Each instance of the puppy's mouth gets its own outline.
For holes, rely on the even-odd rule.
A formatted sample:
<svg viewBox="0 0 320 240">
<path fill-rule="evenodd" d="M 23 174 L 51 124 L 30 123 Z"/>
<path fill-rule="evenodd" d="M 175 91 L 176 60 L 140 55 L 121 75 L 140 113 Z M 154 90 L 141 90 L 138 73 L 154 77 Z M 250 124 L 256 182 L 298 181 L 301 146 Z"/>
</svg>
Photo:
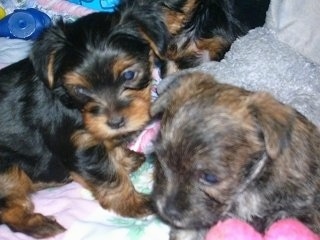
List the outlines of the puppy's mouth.
<svg viewBox="0 0 320 240">
<path fill-rule="evenodd" d="M 121 114 L 113 114 L 108 116 L 103 114 L 94 116 L 91 114 L 84 113 L 84 122 L 86 127 L 90 133 L 94 135 L 98 139 L 102 139 L 100 140 L 108 139 L 124 135 L 129 135 L 134 132 L 140 131 L 146 126 L 150 119 L 149 114 L 143 113 L 140 115 L 134 114 L 129 115 Z"/>
<path fill-rule="evenodd" d="M 169 208 L 161 201 L 163 200 L 158 199 L 156 202 L 156 204 L 159 217 L 160 216 L 163 221 L 178 228 L 189 228 L 189 224 L 183 216 L 179 211 L 173 208 Z"/>
<path fill-rule="evenodd" d="M 182 209 L 180 210 L 174 207 L 171 207 L 166 204 L 166 200 L 159 197 L 155 202 L 158 215 L 164 222 L 168 224 L 177 228 L 184 229 L 202 229 L 207 228 L 218 222 L 220 216 L 213 213 L 208 217 L 208 213 L 200 210 L 194 209 Z"/>
</svg>

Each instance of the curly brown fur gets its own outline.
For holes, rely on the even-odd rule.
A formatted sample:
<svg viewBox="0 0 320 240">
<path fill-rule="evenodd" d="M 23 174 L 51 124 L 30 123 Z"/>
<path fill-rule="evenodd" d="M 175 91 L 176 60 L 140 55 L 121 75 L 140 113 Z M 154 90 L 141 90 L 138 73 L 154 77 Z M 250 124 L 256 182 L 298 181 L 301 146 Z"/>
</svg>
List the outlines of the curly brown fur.
<svg viewBox="0 0 320 240">
<path fill-rule="evenodd" d="M 127 150 L 127 144 L 149 122 L 151 75 L 153 69 L 166 45 L 164 35 L 167 27 L 159 20 L 149 21 L 148 18 L 154 18 L 153 11 L 142 16 L 140 7 L 121 6 L 113 13 L 96 13 L 83 17 L 72 23 L 59 22 L 45 31 L 34 44 L 29 57 L 0 70 L 0 183 L 0 218 L 2 223 L 6 224 L 14 231 L 22 232 L 36 238 L 50 237 L 62 232 L 64 228 L 51 218 L 33 212 L 33 205 L 28 195 L 41 187 L 51 186 L 55 184 L 64 184 L 74 179 L 90 190 L 102 206 L 124 216 L 135 217 L 144 216 L 152 212 L 150 199 L 143 194 L 136 192 L 129 178 L 129 174 L 140 166 L 144 160 L 144 155 Z"/>
<path fill-rule="evenodd" d="M 320 136 L 319 129 L 294 109 L 275 100 L 270 94 L 261 92 L 255 93 L 229 85 L 217 83 L 211 76 L 197 72 L 178 75 L 166 88 L 151 108 L 151 115 L 162 115 L 160 134 L 155 144 L 157 160 L 156 162 L 153 198 L 159 216 L 172 226 L 171 239 L 202 239 L 206 230 L 220 220 L 231 217 L 243 219 L 262 232 L 276 220 L 289 217 L 297 218 L 317 233 L 320 233 L 320 209 L 319 205 L 320 195 Z"/>
</svg>

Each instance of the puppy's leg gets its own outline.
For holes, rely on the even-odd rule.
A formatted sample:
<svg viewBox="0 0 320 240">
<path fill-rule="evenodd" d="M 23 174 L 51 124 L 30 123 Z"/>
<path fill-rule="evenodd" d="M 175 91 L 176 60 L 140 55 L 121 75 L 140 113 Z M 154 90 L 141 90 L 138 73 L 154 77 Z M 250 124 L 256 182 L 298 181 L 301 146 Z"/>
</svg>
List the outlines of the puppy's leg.
<svg viewBox="0 0 320 240">
<path fill-rule="evenodd" d="M 144 162 L 145 161 L 145 157 L 144 154 L 132 151 L 130 149 L 123 147 L 119 147 L 114 150 L 115 151 L 117 151 L 119 156 L 118 155 L 118 159 L 121 161 L 121 165 L 125 167 L 125 168 L 128 172 L 129 173 L 136 171 Z"/>
<path fill-rule="evenodd" d="M 0 180 L 1 192 L 0 205 L 1 213 L 0 211 L 1 222 L 8 225 L 13 231 L 21 232 L 36 238 L 43 238 L 50 237 L 63 232 L 66 230 L 53 219 L 33 212 L 34 207 L 28 195 L 32 192 L 33 188 L 31 179 L 20 169 L 18 167 L 14 167 L 0 175 Z"/>
<path fill-rule="evenodd" d="M 114 178 L 115 178 L 113 182 L 107 181 L 103 182 L 92 179 L 86 179 L 80 175 L 74 172 L 71 173 L 72 178 L 91 191 L 94 196 L 99 202 L 103 208 L 112 210 L 121 215 L 127 217 L 142 217 L 148 215 L 152 213 L 151 208 L 152 205 L 149 196 L 137 192 L 131 182 L 128 175 L 125 171 L 121 171 L 114 174 Z"/>
<path fill-rule="evenodd" d="M 77 161 L 71 173 L 72 178 L 91 191 L 95 197 L 104 208 L 113 210 L 120 215 L 131 217 L 141 217 L 152 213 L 151 208 L 152 205 L 149 197 L 136 191 L 130 179 L 130 173 L 138 168 L 144 160 L 141 154 L 137 154 L 121 146 L 115 146 L 109 142 L 101 143 L 95 142 L 94 138 L 91 138 L 89 133 L 82 131 L 78 131 L 73 137 L 73 141 L 77 147 L 76 153 Z"/>
</svg>

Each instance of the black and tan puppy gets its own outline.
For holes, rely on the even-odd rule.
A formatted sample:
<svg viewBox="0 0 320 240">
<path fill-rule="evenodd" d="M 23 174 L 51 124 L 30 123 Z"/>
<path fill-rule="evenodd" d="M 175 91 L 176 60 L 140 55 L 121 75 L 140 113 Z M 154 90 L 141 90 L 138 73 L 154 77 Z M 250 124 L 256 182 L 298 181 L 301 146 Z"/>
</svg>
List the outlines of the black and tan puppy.
<svg viewBox="0 0 320 240">
<path fill-rule="evenodd" d="M 167 58 L 175 64 L 177 69 L 183 69 L 196 66 L 204 62 L 212 60 L 221 60 L 229 49 L 231 44 L 239 37 L 244 35 L 251 29 L 264 25 L 265 21 L 266 13 L 270 4 L 270 0 L 173 0 L 159 0 L 162 1 L 164 20 L 171 35 L 170 43 L 168 47 Z"/>
<path fill-rule="evenodd" d="M 148 26 L 148 22 L 140 23 L 141 9 L 125 8 L 111 13 L 96 13 L 83 17 L 72 23 L 59 22 L 44 32 L 40 39 L 35 42 L 29 57 L 5 68 L 0 71 L 0 218 L 2 223 L 6 224 L 14 231 L 18 231 L 37 238 L 50 237 L 65 230 L 54 219 L 33 212 L 33 206 L 29 194 L 38 189 L 52 185 L 65 183 L 73 179 L 89 189 L 104 208 L 111 209 L 124 216 L 139 217 L 151 213 L 149 197 L 135 191 L 129 179 L 129 173 L 139 167 L 144 160 L 143 156 L 127 149 L 127 144 L 135 133 L 143 128 L 149 120 L 151 73 L 156 61 L 157 54 L 161 54 L 166 43 L 163 39 L 166 29 L 162 22 L 152 21 L 153 26 Z M 153 17 L 151 13 L 143 15 L 144 20 Z"/>
<path fill-rule="evenodd" d="M 204 62 L 215 60 L 221 60 L 229 49 L 232 43 L 239 37 L 244 35 L 251 29 L 264 25 L 266 14 L 271 0 L 165 0 L 124 0 L 123 4 L 140 11 L 140 23 L 146 27 L 151 27 L 150 31 L 161 22 L 166 25 L 166 31 L 161 32 L 163 40 L 167 43 L 160 53 L 155 54 L 161 56 L 162 62 L 163 74 L 175 72 L 179 70 L 197 66 Z"/>
<path fill-rule="evenodd" d="M 243 219 L 262 232 L 276 220 L 289 217 L 297 218 L 317 233 L 320 233 L 320 136 L 319 129 L 294 109 L 277 101 L 270 94 L 250 92 L 230 85 L 217 83 L 211 76 L 197 72 L 177 75 L 151 108 L 152 115 L 162 114 L 161 129 L 155 145 L 157 159 L 156 164 L 153 198 L 159 216 L 172 226 L 171 239 L 202 239 L 207 229 L 222 219 L 233 217 Z"/>
</svg>

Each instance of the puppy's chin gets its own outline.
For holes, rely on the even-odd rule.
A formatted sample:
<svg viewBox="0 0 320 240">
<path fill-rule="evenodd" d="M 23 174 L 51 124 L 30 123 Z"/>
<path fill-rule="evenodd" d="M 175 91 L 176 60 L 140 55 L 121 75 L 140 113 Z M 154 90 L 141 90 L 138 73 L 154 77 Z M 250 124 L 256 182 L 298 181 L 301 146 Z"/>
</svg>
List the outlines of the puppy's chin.
<svg viewBox="0 0 320 240">
<path fill-rule="evenodd" d="M 172 206 L 168 206 L 167 201 L 164 197 L 156 196 L 154 203 L 155 203 L 158 215 L 163 221 L 168 223 L 168 224 L 177 228 L 186 229 L 200 229 L 207 228 L 211 226 L 217 222 L 221 218 L 219 213 L 216 214 L 213 210 L 208 208 L 203 204 L 203 200 L 197 198 L 189 207 L 182 209 L 178 209 Z M 200 204 L 196 204 L 197 201 Z"/>
</svg>

